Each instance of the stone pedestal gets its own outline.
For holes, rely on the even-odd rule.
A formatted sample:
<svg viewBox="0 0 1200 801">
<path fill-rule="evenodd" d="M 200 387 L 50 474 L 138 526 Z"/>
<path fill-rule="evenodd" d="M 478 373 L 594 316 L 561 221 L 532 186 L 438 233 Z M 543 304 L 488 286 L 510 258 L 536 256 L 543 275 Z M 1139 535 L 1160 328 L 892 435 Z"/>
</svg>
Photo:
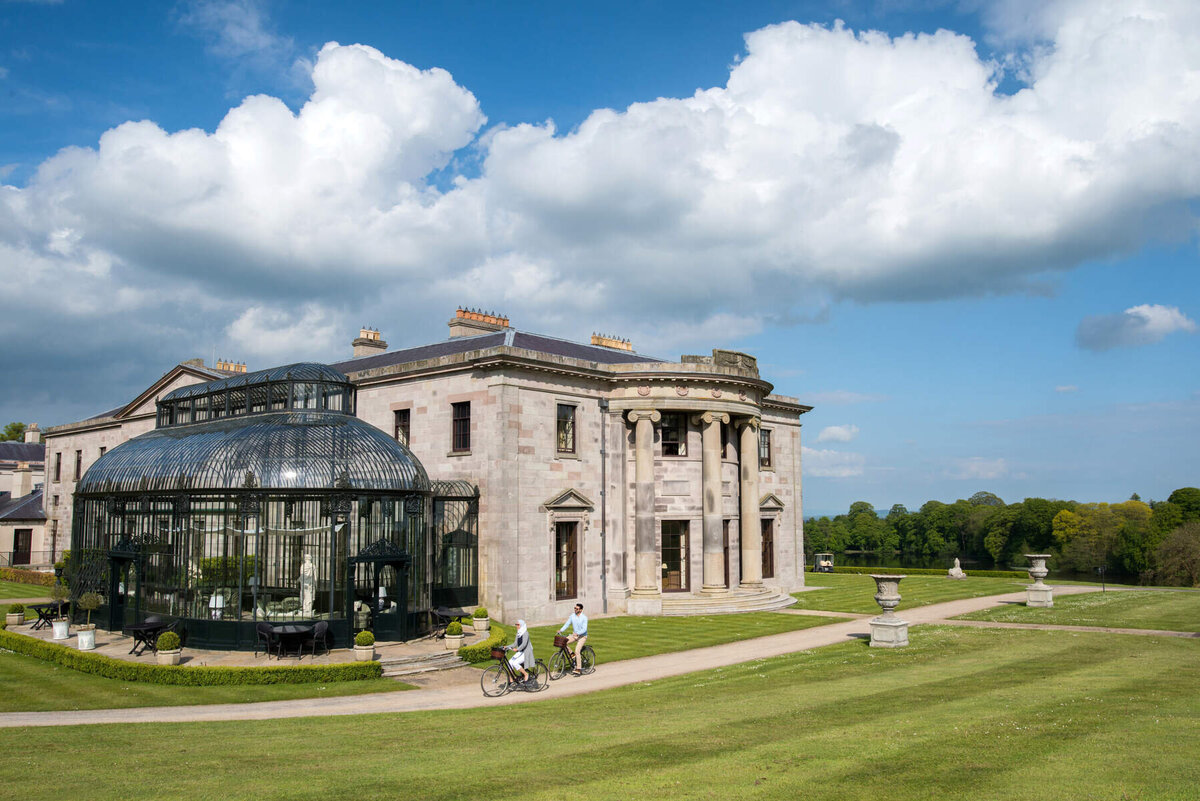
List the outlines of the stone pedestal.
<svg viewBox="0 0 1200 801">
<path fill-rule="evenodd" d="M 1026 558 L 1030 560 L 1029 574 L 1035 583 L 1027 586 L 1027 607 L 1046 608 L 1053 607 L 1053 588 L 1044 584 L 1042 580 L 1049 574 L 1045 562 L 1052 555 L 1044 554 L 1025 554 Z"/>
<path fill-rule="evenodd" d="M 893 575 L 871 574 L 877 585 L 877 592 L 874 597 L 883 611 L 883 615 L 870 621 L 870 647 L 896 648 L 908 645 L 908 623 L 895 616 L 894 611 L 901 599 L 898 589 L 899 583 L 906 575 Z"/>
</svg>

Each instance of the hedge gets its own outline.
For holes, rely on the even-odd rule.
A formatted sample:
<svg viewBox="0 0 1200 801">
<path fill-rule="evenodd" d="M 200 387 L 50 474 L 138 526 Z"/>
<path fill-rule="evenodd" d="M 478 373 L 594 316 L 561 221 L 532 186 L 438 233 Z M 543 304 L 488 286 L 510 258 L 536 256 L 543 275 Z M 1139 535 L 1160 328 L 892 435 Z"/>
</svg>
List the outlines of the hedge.
<svg viewBox="0 0 1200 801">
<path fill-rule="evenodd" d="M 947 570 L 937 569 L 913 569 L 882 567 L 833 567 L 833 573 L 860 574 L 913 575 L 936 575 L 947 576 Z M 986 577 L 1027 579 L 1029 575 L 1025 572 L 996 570 L 966 570 L 968 577 Z"/>
<path fill-rule="evenodd" d="M 480 663 L 491 660 L 491 648 L 508 644 L 509 632 L 504 626 L 492 621 L 488 638 L 478 643 L 460 647 L 457 652 L 460 658 L 469 663 Z"/>
<path fill-rule="evenodd" d="M 0 580 L 18 583 L 49 587 L 54 584 L 55 576 L 51 573 L 15 568 L 0 568 Z"/>
<path fill-rule="evenodd" d="M 383 668 L 380 662 L 355 662 L 327 665 L 261 667 L 169 666 L 134 663 L 76 649 L 9 632 L 0 625 L 0 647 L 85 673 L 118 680 L 182 686 L 215 686 L 326 683 L 381 678 Z"/>
</svg>

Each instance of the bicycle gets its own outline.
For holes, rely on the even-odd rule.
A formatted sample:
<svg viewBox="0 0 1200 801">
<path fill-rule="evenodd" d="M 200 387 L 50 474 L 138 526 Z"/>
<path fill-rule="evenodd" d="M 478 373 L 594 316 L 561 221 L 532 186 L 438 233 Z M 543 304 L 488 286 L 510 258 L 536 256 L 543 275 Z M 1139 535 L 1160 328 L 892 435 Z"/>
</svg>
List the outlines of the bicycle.
<svg viewBox="0 0 1200 801">
<path fill-rule="evenodd" d="M 545 663 L 538 658 L 532 666 L 525 666 L 531 680 L 527 682 L 521 680 L 508 661 L 510 654 L 506 649 L 497 647 L 491 649 L 491 657 L 500 663 L 486 668 L 481 677 L 481 687 L 485 697 L 498 697 L 516 688 L 536 692 L 547 689 L 549 681 L 549 672 Z"/>
<path fill-rule="evenodd" d="M 568 637 L 557 634 L 554 638 L 554 645 L 557 649 L 550 661 L 550 678 L 556 680 L 573 671 L 575 666 L 574 657 L 568 647 Z M 593 648 L 589 645 L 584 645 L 580 650 L 580 666 L 582 674 L 590 674 L 595 671 L 596 657 Z"/>
</svg>

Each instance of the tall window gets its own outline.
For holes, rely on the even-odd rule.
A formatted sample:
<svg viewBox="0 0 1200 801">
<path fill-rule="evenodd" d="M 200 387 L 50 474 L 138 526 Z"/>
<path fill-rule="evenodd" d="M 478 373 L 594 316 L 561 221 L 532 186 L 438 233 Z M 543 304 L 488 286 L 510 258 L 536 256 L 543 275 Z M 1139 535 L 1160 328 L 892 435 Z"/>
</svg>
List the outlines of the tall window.
<svg viewBox="0 0 1200 801">
<path fill-rule="evenodd" d="M 684 415 L 675 413 L 665 413 L 662 415 L 661 430 L 662 456 L 687 456 L 687 424 Z"/>
<path fill-rule="evenodd" d="M 759 451 L 760 467 L 772 467 L 771 438 L 771 431 L 767 429 L 760 429 L 759 434 Z"/>
<path fill-rule="evenodd" d="M 396 441 L 406 446 L 410 443 L 410 409 L 394 410 L 394 437 Z"/>
<path fill-rule="evenodd" d="M 577 541 L 578 521 L 556 522 L 555 569 L 555 591 L 557 600 L 576 598 L 578 593 L 577 578 L 577 565 L 578 545 Z"/>
<path fill-rule="evenodd" d="M 82 450 L 76 450 L 75 453 L 74 480 L 79 481 L 82 474 Z"/>
<path fill-rule="evenodd" d="M 762 544 L 762 578 L 774 578 L 774 557 L 775 553 L 774 538 L 774 520 L 766 517 L 761 520 Z"/>
<path fill-rule="evenodd" d="M 61 480 L 61 470 L 62 452 L 56 452 L 55 455 L 53 479 L 56 483 Z"/>
<path fill-rule="evenodd" d="M 471 447 L 471 434 L 470 430 L 471 420 L 471 405 L 469 401 L 452 404 L 452 452 L 469 452 Z"/>
<path fill-rule="evenodd" d="M 689 585 L 688 521 L 665 520 L 661 522 L 662 542 L 661 548 L 662 580 L 662 588 L 663 592 L 688 591 Z"/>
<path fill-rule="evenodd" d="M 557 404 L 557 452 L 561 454 L 576 454 L 576 434 L 575 423 L 576 407 L 568 404 Z"/>
</svg>

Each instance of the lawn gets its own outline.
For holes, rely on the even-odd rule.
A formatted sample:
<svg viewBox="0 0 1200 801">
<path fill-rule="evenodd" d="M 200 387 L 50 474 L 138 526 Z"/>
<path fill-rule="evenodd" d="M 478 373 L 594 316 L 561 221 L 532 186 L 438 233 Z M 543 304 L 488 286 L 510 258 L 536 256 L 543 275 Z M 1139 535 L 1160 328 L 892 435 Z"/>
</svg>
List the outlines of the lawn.
<svg viewBox="0 0 1200 801">
<path fill-rule="evenodd" d="M 588 643 L 596 651 L 598 664 L 693 649 L 831 624 L 840 619 L 767 612 L 734 615 L 718 615 L 687 617 L 618 617 L 590 619 Z M 530 628 L 535 656 L 548 664 L 554 651 L 553 638 L 562 624 Z M 513 627 L 507 627 L 511 644 Z M 476 666 L 487 667 L 488 662 Z"/>
<path fill-rule="evenodd" d="M 1028 608 L 1023 605 L 1010 605 L 961 616 L 962 619 L 1025 623 L 1033 623 L 1200 632 L 1200 592 L 1174 591 L 1123 591 L 1116 591 L 1055 598 L 1053 608 Z"/>
<path fill-rule="evenodd" d="M 50 597 L 50 587 L 5 581 L 0 581 L 0 600 L 6 599 L 27 598 L 44 598 L 48 600 Z"/>
<path fill-rule="evenodd" d="M 888 652 L 855 642 L 587 695 L 522 705 L 445 712 L 218 723 L 118 725 L 0 731 L 0 787 L 19 788 L 22 799 L 324 799 L 481 798 L 509 792 L 531 799 L 585 798 L 594 801 L 635 798 L 852 800 L 970 798 L 974 801 L 1043 801 L 1047 799 L 1196 799 L 1200 768 L 1191 744 L 1200 732 L 1200 643 L 1188 640 L 1103 634 L 924 626 L 913 630 L 911 647 Z M 46 775 L 45 753 L 67 754 Z"/>
<path fill-rule="evenodd" d="M 792 594 L 798 600 L 793 608 L 846 612 L 865 614 L 879 614 L 880 608 L 873 598 L 876 591 L 875 581 L 865 574 L 819 574 L 807 573 L 804 578 L 807 585 L 822 588 Z M 935 575 L 911 575 L 900 581 L 899 589 L 902 599 L 899 610 L 960 599 L 1022 591 L 1031 582 L 1021 579 L 970 577 L 965 580 L 955 580 Z"/>
<path fill-rule="evenodd" d="M 381 679 L 321 684 L 248 686 L 184 687 L 119 681 L 78 672 L 23 655 L 0 651 L 0 685 L 5 689 L 0 695 L 0 712 L 66 710 L 232 703 L 363 694 L 411 689 L 411 686 L 389 679 Z"/>
</svg>

